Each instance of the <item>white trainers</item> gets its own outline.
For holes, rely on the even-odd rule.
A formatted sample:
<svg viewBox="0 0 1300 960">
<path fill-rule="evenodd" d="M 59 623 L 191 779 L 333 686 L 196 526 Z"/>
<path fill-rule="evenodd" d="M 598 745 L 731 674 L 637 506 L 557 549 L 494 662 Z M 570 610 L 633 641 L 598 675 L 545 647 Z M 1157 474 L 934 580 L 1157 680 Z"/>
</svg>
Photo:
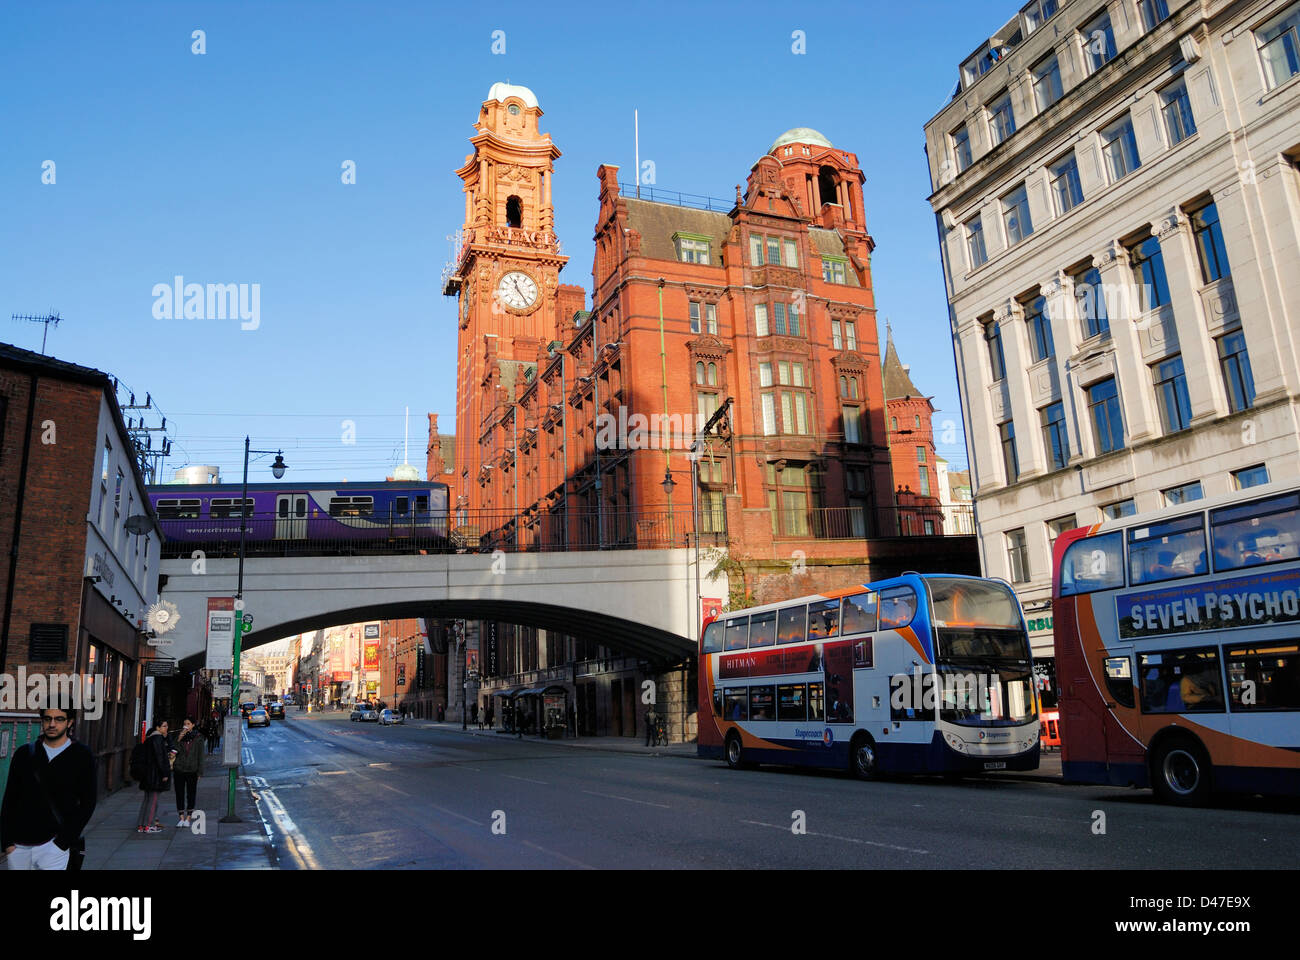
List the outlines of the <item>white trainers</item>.
<svg viewBox="0 0 1300 960">
<path fill-rule="evenodd" d="M 179 828 L 188 826 L 189 823 L 188 818 L 181 817 L 175 826 Z"/>
</svg>

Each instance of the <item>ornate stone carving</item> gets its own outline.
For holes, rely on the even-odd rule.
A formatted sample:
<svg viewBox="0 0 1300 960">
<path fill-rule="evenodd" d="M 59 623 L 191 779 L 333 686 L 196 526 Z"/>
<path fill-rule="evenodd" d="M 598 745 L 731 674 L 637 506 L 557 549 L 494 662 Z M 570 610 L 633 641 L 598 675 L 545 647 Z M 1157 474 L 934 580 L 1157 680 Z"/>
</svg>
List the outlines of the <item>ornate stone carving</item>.
<svg viewBox="0 0 1300 960">
<path fill-rule="evenodd" d="M 1152 223 L 1152 230 L 1159 238 L 1163 242 L 1167 239 L 1176 235 L 1188 226 L 1188 219 L 1181 209 L 1175 207 L 1168 214 Z"/>
</svg>

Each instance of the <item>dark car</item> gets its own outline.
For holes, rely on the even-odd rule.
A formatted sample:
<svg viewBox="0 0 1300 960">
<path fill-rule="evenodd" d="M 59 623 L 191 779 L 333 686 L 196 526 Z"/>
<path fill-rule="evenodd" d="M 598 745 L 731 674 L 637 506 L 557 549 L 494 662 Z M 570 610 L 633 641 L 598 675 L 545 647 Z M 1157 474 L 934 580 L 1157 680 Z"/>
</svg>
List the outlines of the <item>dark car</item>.
<svg viewBox="0 0 1300 960">
<path fill-rule="evenodd" d="M 240 704 L 240 713 L 243 718 L 247 718 L 253 710 L 257 709 L 257 705 L 251 701 L 247 701 Z"/>
<path fill-rule="evenodd" d="M 266 708 L 269 717 L 273 718 L 284 719 L 285 715 L 283 702 L 275 701 L 268 704 Z"/>
</svg>

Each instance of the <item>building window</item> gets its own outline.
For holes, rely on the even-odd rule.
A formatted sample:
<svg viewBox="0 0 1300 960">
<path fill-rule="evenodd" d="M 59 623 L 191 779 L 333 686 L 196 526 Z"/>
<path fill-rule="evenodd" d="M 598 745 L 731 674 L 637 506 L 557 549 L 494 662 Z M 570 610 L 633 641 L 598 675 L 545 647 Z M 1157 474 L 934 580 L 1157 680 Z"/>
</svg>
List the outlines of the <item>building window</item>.
<svg viewBox="0 0 1300 960">
<path fill-rule="evenodd" d="M 833 349 L 838 351 L 843 349 L 843 344 L 840 320 L 831 320 L 832 344 Z"/>
<path fill-rule="evenodd" d="M 1185 79 L 1180 79 L 1161 91 L 1162 110 L 1164 115 L 1165 126 L 1171 147 L 1180 143 L 1196 133 L 1196 127 L 1186 86 Z"/>
<path fill-rule="evenodd" d="M 1084 340 L 1109 331 L 1108 317 L 1100 271 L 1096 268 L 1089 268 L 1074 278 L 1074 291 L 1077 313 L 1082 323 Z"/>
<path fill-rule="evenodd" d="M 1156 237 L 1149 237 L 1130 250 L 1132 268 L 1135 281 L 1139 285 L 1140 309 L 1144 312 L 1152 310 L 1169 303 L 1170 297 L 1160 244 Z"/>
<path fill-rule="evenodd" d="M 926 450 L 924 446 L 917 446 L 916 449 L 917 464 L 923 464 L 927 462 L 926 454 Z"/>
<path fill-rule="evenodd" d="M 829 283 L 846 284 L 846 268 L 847 260 L 822 256 L 823 280 Z"/>
<path fill-rule="evenodd" d="M 1047 522 L 1047 528 L 1049 544 L 1049 557 L 1053 552 L 1055 543 L 1061 534 L 1078 527 L 1076 516 L 1072 514 L 1067 516 L 1054 519 Z"/>
<path fill-rule="evenodd" d="M 1056 56 L 1052 54 L 1033 68 L 1033 85 L 1037 107 L 1040 113 L 1048 108 L 1063 96 L 1063 89 L 1059 64 Z"/>
<path fill-rule="evenodd" d="M 1025 36 L 1030 35 L 1058 11 L 1058 0 L 1034 0 L 1022 10 L 1024 16 Z"/>
<path fill-rule="evenodd" d="M 1026 189 L 1023 185 L 1001 198 L 1008 245 L 1014 246 L 1034 232 L 1030 215 Z"/>
<path fill-rule="evenodd" d="M 783 247 L 784 265 L 788 267 L 797 268 L 798 266 L 797 243 L 792 239 L 783 239 Z"/>
<path fill-rule="evenodd" d="M 1003 142 L 1015 132 L 1015 123 L 1011 100 L 1009 93 L 1004 92 L 998 99 L 988 105 L 989 123 L 992 145 L 996 146 Z"/>
<path fill-rule="evenodd" d="M 701 318 L 700 303 L 690 300 L 689 306 L 690 332 L 694 334 L 700 333 L 701 327 L 700 322 Z"/>
<path fill-rule="evenodd" d="M 774 265 L 782 265 L 781 254 L 781 238 L 777 237 L 767 237 L 767 259 L 769 264 Z"/>
<path fill-rule="evenodd" d="M 682 262 L 686 262 L 706 265 L 710 264 L 710 243 L 706 238 L 679 234 L 675 236 L 678 259 Z"/>
<path fill-rule="evenodd" d="M 841 408 L 845 444 L 858 444 L 862 443 L 860 424 L 860 408 L 855 405 L 846 405 Z"/>
<path fill-rule="evenodd" d="M 773 385 L 772 364 L 768 362 L 759 363 L 760 386 L 767 387 Z"/>
<path fill-rule="evenodd" d="M 1101 509 L 1104 517 L 1111 520 L 1120 519 L 1136 514 L 1135 500 L 1129 499 L 1105 505 Z"/>
<path fill-rule="evenodd" d="M 1134 129 L 1131 117 L 1125 116 L 1121 121 L 1103 130 L 1101 134 L 1103 154 L 1105 158 L 1110 181 L 1113 184 L 1141 166 Z"/>
<path fill-rule="evenodd" d="M 982 226 L 981 215 L 977 215 L 965 224 L 967 237 L 968 255 L 971 269 L 973 270 L 983 265 L 988 260 Z"/>
<path fill-rule="evenodd" d="M 769 436 L 777 435 L 776 414 L 776 393 L 762 393 L 761 399 L 764 435 Z"/>
<path fill-rule="evenodd" d="M 1167 0 L 1137 0 L 1143 24 L 1144 32 L 1149 32 L 1166 19 L 1169 15 Z"/>
<path fill-rule="evenodd" d="M 1032 352 L 1033 350 L 1034 363 L 1046 359 L 1054 355 L 1054 347 L 1050 322 L 1044 297 L 1040 296 L 1035 298 L 1025 306 L 1026 318 L 1029 328 Z"/>
<path fill-rule="evenodd" d="M 786 311 L 786 305 L 782 302 L 778 300 L 773 305 L 774 332 L 777 335 L 783 336 L 787 334 Z"/>
<path fill-rule="evenodd" d="M 1255 388 L 1244 335 L 1241 329 L 1217 339 L 1219 357 L 1230 408 L 1233 413 L 1253 407 L 1255 398 Z"/>
<path fill-rule="evenodd" d="M 857 351 L 856 327 L 856 323 L 851 321 L 846 321 L 845 326 L 845 339 L 846 349 L 852 351 Z"/>
<path fill-rule="evenodd" d="M 697 412 L 702 422 L 707 422 L 717 410 L 718 404 L 718 394 L 714 393 L 699 393 L 697 396 Z"/>
<path fill-rule="evenodd" d="M 919 485 L 919 495 L 927 497 L 931 495 L 928 468 L 927 466 L 922 465 L 918 467 Z"/>
<path fill-rule="evenodd" d="M 116 472 L 116 481 L 113 501 L 115 513 L 120 513 L 121 501 L 122 493 L 124 485 L 124 476 L 123 471 L 119 468 Z"/>
<path fill-rule="evenodd" d="M 1191 419 L 1190 402 L 1181 357 L 1174 357 L 1153 366 L 1153 375 L 1159 411 L 1163 429 L 1165 434 L 1171 434 L 1189 428 Z"/>
<path fill-rule="evenodd" d="M 700 492 L 701 530 L 705 533 L 722 533 L 725 529 L 725 519 L 724 494 L 720 491 L 705 490 Z"/>
<path fill-rule="evenodd" d="M 1008 556 L 1012 583 L 1024 583 L 1030 581 L 1030 574 L 1028 560 L 1027 543 L 1024 528 L 1015 529 L 1006 533 Z"/>
<path fill-rule="evenodd" d="M 998 322 L 991 322 L 986 325 L 985 332 L 985 339 L 988 347 L 992 378 L 995 383 L 1003 380 L 1006 376 L 1005 360 Z"/>
<path fill-rule="evenodd" d="M 1090 75 L 1094 73 L 1115 57 L 1117 53 L 1113 29 L 1108 11 L 1103 13 L 1086 24 L 1080 31 L 1084 49 L 1084 58 Z"/>
<path fill-rule="evenodd" d="M 914 415 L 914 425 L 916 428 L 920 428 L 921 424 L 919 415 Z"/>
<path fill-rule="evenodd" d="M 767 304 L 755 304 L 755 322 L 756 336 L 761 337 L 765 337 L 770 335 L 770 331 L 768 317 L 768 309 Z"/>
<path fill-rule="evenodd" d="M 766 469 L 769 508 L 772 518 L 774 535 L 795 537 L 810 536 L 810 512 L 817 507 L 816 483 L 809 469 L 803 466 L 785 467 L 778 472 L 776 464 L 768 463 Z"/>
<path fill-rule="evenodd" d="M 1231 275 L 1221 225 L 1215 204 L 1211 203 L 1189 214 L 1204 283 L 1209 283 Z"/>
<path fill-rule="evenodd" d="M 1243 490 L 1251 487 L 1269 483 L 1268 468 L 1263 464 L 1253 466 L 1232 472 L 1233 487 L 1237 490 Z"/>
<path fill-rule="evenodd" d="M 1069 457 L 1068 437 L 1063 407 L 1062 403 L 1058 402 L 1040 410 L 1046 448 L 1051 468 L 1055 470 L 1063 469 L 1067 464 Z"/>
<path fill-rule="evenodd" d="M 973 161 L 968 127 L 964 124 L 951 134 L 953 155 L 955 159 L 957 172 L 961 173 L 969 167 Z"/>
<path fill-rule="evenodd" d="M 1116 381 L 1112 376 L 1087 388 L 1089 413 L 1092 420 L 1098 455 L 1107 454 L 1123 448 L 1123 432 L 1122 419 Z"/>
<path fill-rule="evenodd" d="M 1058 216 L 1065 214 L 1083 201 L 1076 156 L 1072 153 L 1050 167 L 1049 173 L 1056 210 Z"/>
<path fill-rule="evenodd" d="M 1162 493 L 1166 506 L 1175 506 L 1202 499 L 1203 495 L 1202 487 L 1199 481 L 1163 490 Z"/>
<path fill-rule="evenodd" d="M 1006 421 L 998 426 L 1006 476 L 1006 481 L 1008 485 L 1017 481 L 1019 473 L 1018 458 L 1015 441 L 1014 426 L 1013 421 Z"/>
<path fill-rule="evenodd" d="M 1294 6 L 1256 31 L 1256 36 L 1269 90 L 1273 89 L 1288 81 L 1300 73 L 1300 6 Z"/>
</svg>

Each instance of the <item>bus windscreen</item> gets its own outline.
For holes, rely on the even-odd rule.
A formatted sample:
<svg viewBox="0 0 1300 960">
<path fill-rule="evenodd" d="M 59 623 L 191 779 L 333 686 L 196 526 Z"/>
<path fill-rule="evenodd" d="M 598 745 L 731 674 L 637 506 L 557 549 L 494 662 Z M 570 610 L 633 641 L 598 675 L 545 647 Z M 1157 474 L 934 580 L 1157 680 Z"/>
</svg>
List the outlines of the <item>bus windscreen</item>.
<svg viewBox="0 0 1300 960">
<path fill-rule="evenodd" d="M 934 626 L 938 627 L 971 626 L 1022 629 L 1022 622 L 1018 603 L 1010 589 L 1001 584 L 987 581 L 953 578 L 927 578 L 926 582 L 931 594 Z"/>
</svg>

